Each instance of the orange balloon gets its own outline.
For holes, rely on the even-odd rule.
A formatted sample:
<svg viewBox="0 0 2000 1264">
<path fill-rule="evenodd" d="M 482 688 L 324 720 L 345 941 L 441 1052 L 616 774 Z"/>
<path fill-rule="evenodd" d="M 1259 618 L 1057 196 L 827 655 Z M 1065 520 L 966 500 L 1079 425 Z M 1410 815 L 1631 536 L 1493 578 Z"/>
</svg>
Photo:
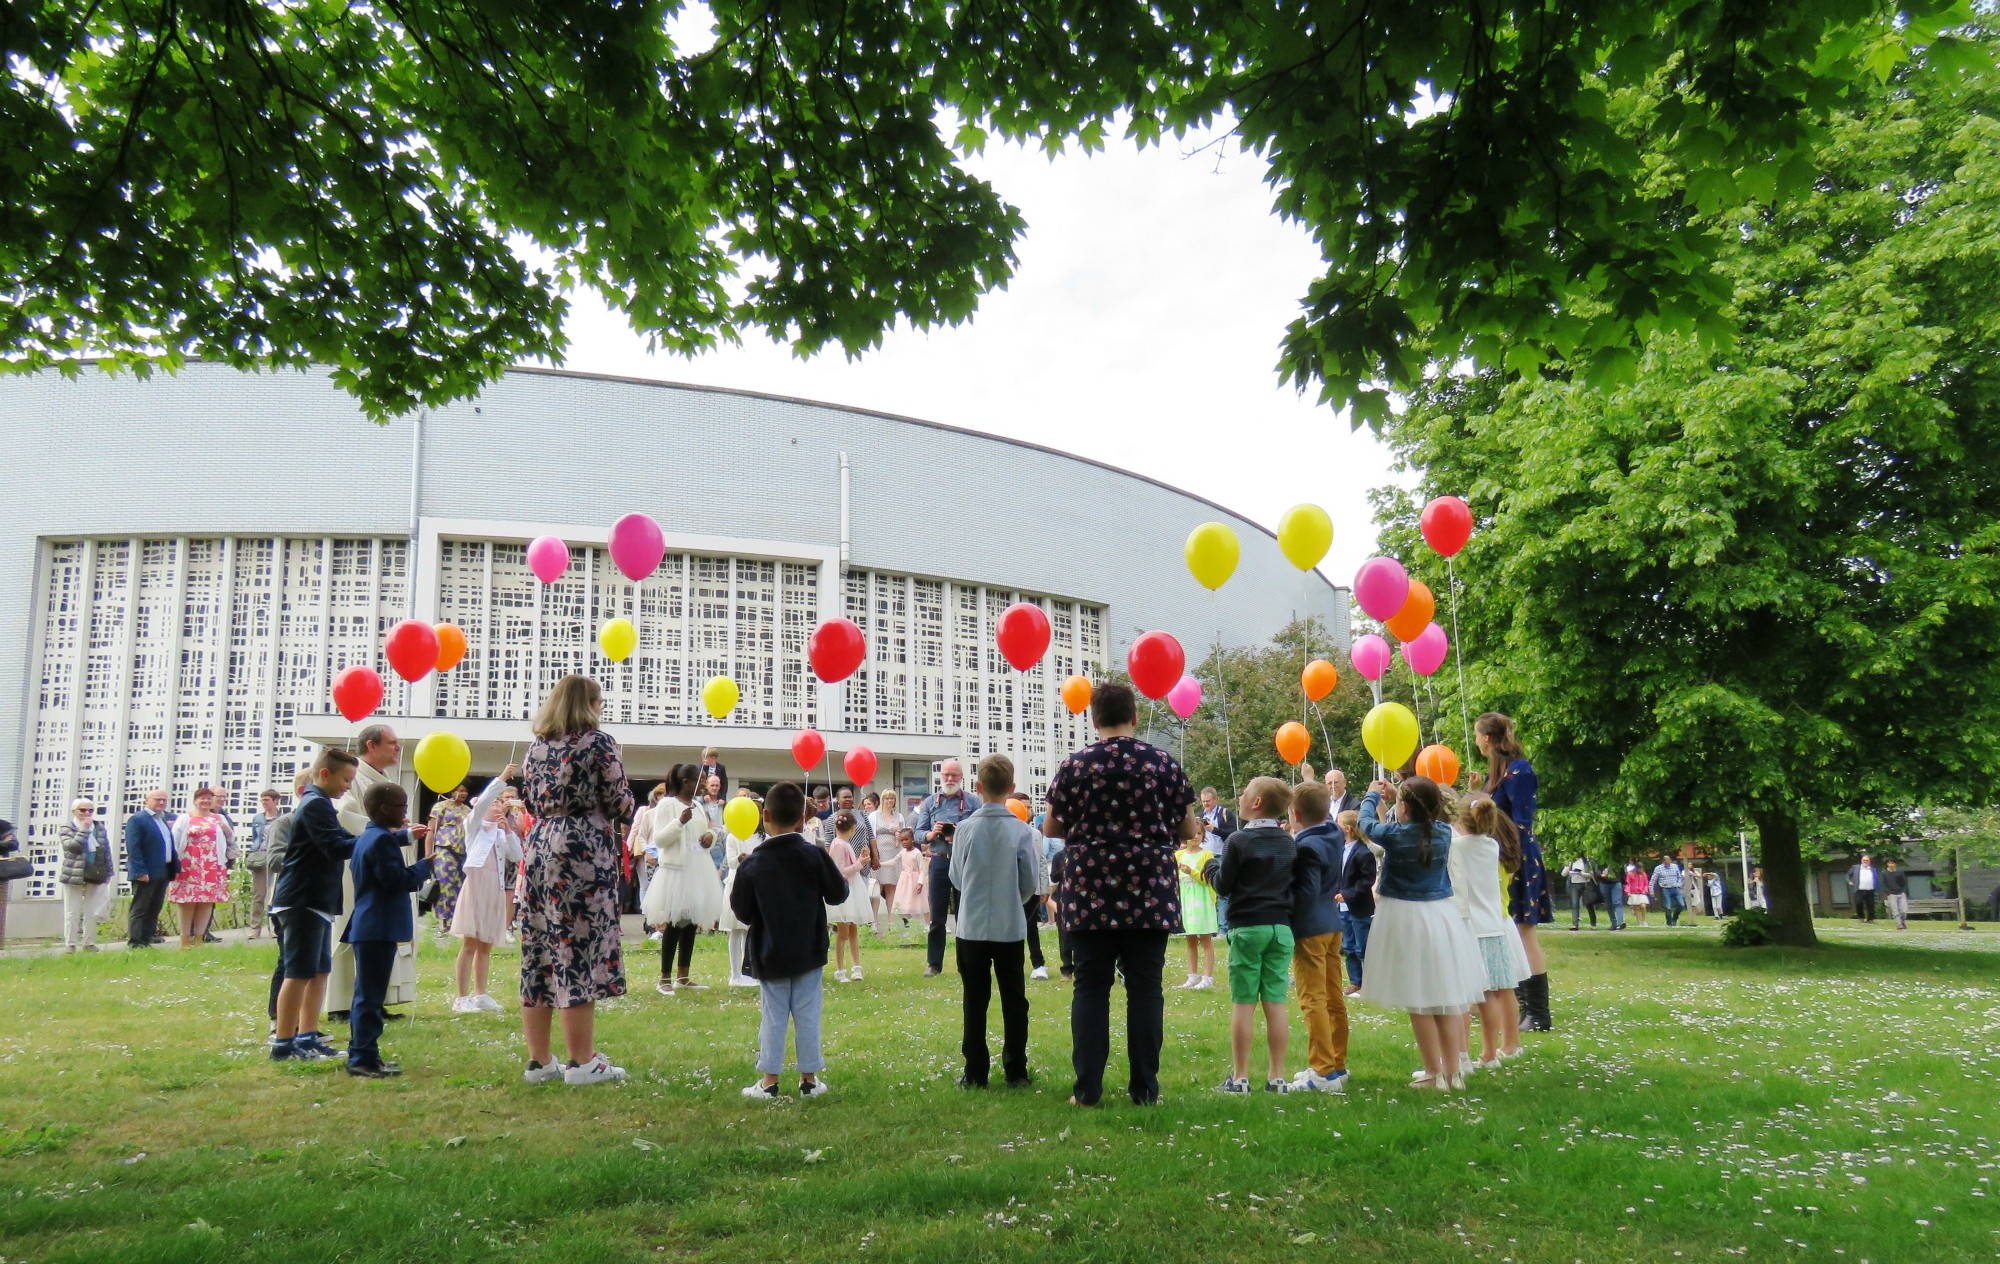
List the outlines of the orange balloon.
<svg viewBox="0 0 2000 1264">
<path fill-rule="evenodd" d="M 1061 688 L 1061 697 L 1070 714 L 1080 714 L 1090 706 L 1093 695 L 1092 683 L 1088 678 L 1080 675 L 1073 675 L 1065 680 Z"/>
<path fill-rule="evenodd" d="M 1287 722 L 1278 729 L 1274 737 L 1274 743 L 1277 751 L 1285 763 L 1296 766 L 1304 760 L 1310 749 L 1310 736 L 1306 728 L 1298 722 Z"/>
<path fill-rule="evenodd" d="M 441 672 L 449 670 L 463 660 L 467 652 L 468 642 L 463 630 L 451 623 L 439 623 L 434 629 L 439 646 L 435 669 Z"/>
<path fill-rule="evenodd" d="M 1416 759 L 1416 769 L 1419 775 L 1426 777 L 1440 785 L 1447 786 L 1455 784 L 1461 771 L 1460 759 L 1451 747 L 1441 744 L 1433 744 L 1420 751 Z"/>
<path fill-rule="evenodd" d="M 1386 626 L 1399 641 L 1406 642 L 1414 640 L 1432 620 L 1435 613 L 1435 599 L 1430 589 L 1420 581 L 1411 578 L 1407 598 L 1396 614 L 1386 621 Z"/>
<path fill-rule="evenodd" d="M 1029 822 L 1031 814 L 1028 804 L 1018 799 L 1008 799 L 1007 804 L 1008 809 L 1024 824 Z"/>
<path fill-rule="evenodd" d="M 1301 681 L 1304 692 L 1311 701 L 1317 702 L 1325 698 L 1338 684 L 1338 672 L 1332 663 L 1323 659 L 1315 659 L 1308 663 L 1302 671 Z"/>
</svg>

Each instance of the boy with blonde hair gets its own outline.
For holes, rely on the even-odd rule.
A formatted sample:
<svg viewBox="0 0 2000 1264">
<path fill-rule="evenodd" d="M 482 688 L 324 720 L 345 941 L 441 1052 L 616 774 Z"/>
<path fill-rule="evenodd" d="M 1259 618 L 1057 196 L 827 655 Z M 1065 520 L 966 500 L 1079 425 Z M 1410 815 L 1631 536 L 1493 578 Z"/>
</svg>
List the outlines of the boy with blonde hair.
<svg viewBox="0 0 2000 1264">
<path fill-rule="evenodd" d="M 1232 1072 L 1217 1089 L 1226 1094 L 1250 1093 L 1247 1071 L 1259 1005 L 1264 1011 L 1269 1068 L 1265 1091 L 1285 1094 L 1293 1088 L 1283 1069 L 1288 1046 L 1287 977 L 1294 946 L 1291 930 L 1292 882 L 1298 847 L 1283 825 L 1293 797 L 1291 788 L 1274 777 L 1255 777 L 1243 791 L 1239 805 L 1243 826 L 1229 836 L 1221 858 L 1209 864 L 1210 883 L 1219 896 L 1230 899 L 1228 972 L 1232 1004 Z"/>
</svg>

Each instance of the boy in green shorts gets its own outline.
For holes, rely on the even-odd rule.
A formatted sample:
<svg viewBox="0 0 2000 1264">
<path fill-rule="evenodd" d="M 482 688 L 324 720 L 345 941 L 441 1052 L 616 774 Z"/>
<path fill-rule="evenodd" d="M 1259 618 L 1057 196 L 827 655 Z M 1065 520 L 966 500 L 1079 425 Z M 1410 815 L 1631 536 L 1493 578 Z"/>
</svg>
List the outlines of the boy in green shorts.
<svg viewBox="0 0 2000 1264">
<path fill-rule="evenodd" d="M 1208 865 L 1209 882 L 1219 896 L 1229 899 L 1229 982 L 1232 1004 L 1231 1034 L 1233 1069 L 1217 1089 L 1228 1094 L 1249 1094 L 1248 1068 L 1258 1006 L 1264 1011 L 1269 1069 L 1265 1091 L 1284 1094 L 1292 1088 L 1284 1072 L 1288 1041 L 1288 1019 L 1284 1002 L 1294 945 L 1290 927 L 1293 873 L 1298 847 L 1282 823 L 1293 799 L 1290 788 L 1274 777 L 1256 777 L 1244 789 L 1239 805 L 1244 825 L 1228 837 L 1222 856 Z"/>
</svg>

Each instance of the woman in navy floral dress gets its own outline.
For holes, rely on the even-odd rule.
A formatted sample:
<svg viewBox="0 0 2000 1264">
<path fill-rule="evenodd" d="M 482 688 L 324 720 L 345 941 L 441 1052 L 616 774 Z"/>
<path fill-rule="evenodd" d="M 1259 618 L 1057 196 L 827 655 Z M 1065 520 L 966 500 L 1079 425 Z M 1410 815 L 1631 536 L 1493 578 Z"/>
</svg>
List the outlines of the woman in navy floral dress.
<svg viewBox="0 0 2000 1264">
<path fill-rule="evenodd" d="M 594 1002 L 625 994 L 618 898 L 621 869 L 617 824 L 633 815 L 634 805 L 617 742 L 599 728 L 602 695 L 596 682 L 579 674 L 559 680 L 534 720 L 535 740 L 524 759 L 524 799 L 535 820 L 524 850 L 524 895 L 520 908 L 522 952 L 521 1004 L 530 1060 L 524 1078 L 537 1084 L 560 1077 L 572 1085 L 624 1079 L 625 1074 L 594 1047 Z M 567 1067 L 553 1060 L 550 1035 L 554 1011 L 560 1011 Z"/>
<path fill-rule="evenodd" d="M 1496 805 L 1515 825 L 1521 841 L 1523 855 L 1521 867 L 1511 877 L 1508 890 L 1509 910 L 1533 974 L 1516 988 L 1522 1030 L 1552 1031 L 1545 957 L 1539 943 L 1538 926 L 1554 921 L 1544 857 L 1534 830 L 1538 790 L 1537 777 L 1520 744 L 1511 717 L 1491 711 L 1480 716 L 1474 726 L 1476 745 L 1489 762 L 1482 788 L 1492 795 Z"/>
</svg>

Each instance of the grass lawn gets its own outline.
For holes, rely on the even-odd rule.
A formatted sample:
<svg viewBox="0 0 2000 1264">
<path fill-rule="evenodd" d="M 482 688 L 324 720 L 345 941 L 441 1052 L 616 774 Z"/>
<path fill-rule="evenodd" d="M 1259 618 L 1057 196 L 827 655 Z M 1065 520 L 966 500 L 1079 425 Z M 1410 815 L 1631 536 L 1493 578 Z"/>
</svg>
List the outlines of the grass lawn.
<svg viewBox="0 0 2000 1264">
<path fill-rule="evenodd" d="M 1832 942 L 1815 953 L 1725 950 L 1704 930 L 1549 935 L 1557 1033 L 1529 1037 L 1530 1055 L 1447 1099 L 1403 1087 L 1416 1058 L 1404 1018 L 1357 1009 L 1350 1095 L 1224 1098 L 1211 1090 L 1227 1069 L 1226 994 L 1169 992 L 1162 1105 L 1140 1111 L 1112 1090 L 1098 1111 L 1068 1109 L 1067 986 L 1031 983 L 1033 1089 L 958 1091 L 956 978 L 925 979 L 914 934 L 869 951 L 865 983 L 828 986 L 828 1098 L 758 1106 L 737 1096 L 752 1074 L 756 995 L 720 988 L 670 999 L 653 995 L 650 944 L 628 960 L 636 994 L 600 1008 L 599 1040 L 633 1078 L 591 1090 L 523 1084 L 518 1023 L 510 1016 L 450 1016 L 448 951 L 423 947 L 419 1012 L 389 1029 L 383 1046 L 407 1071 L 399 1081 L 357 1082 L 327 1066 L 273 1067 L 263 1055 L 268 946 L 0 959 L 0 1259 L 50 1261 L 786 1260 L 1365 1261 L 1992 1260 L 2000 1249 L 2000 934 L 1821 925 Z M 696 977 L 722 976 L 721 939 L 703 939 Z M 1124 1082 L 1116 1034 L 1110 1085 Z"/>
</svg>

